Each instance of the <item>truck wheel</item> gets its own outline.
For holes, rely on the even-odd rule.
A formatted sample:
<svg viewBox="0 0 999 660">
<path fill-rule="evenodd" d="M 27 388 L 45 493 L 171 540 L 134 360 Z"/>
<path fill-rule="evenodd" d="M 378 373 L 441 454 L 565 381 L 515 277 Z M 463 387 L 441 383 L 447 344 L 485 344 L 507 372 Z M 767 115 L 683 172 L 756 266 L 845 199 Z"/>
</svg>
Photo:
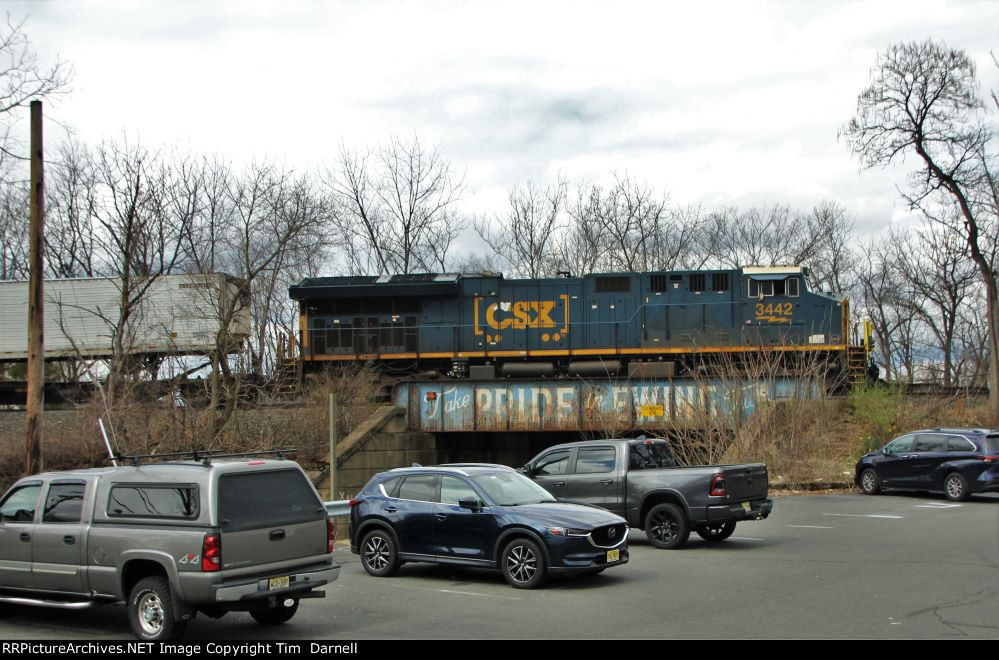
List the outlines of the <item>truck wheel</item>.
<svg viewBox="0 0 999 660">
<path fill-rule="evenodd" d="M 646 516 L 645 529 L 648 540 L 656 547 L 662 549 L 676 549 L 682 547 L 688 539 L 690 531 L 689 523 L 685 514 L 681 508 L 673 504 L 665 503 L 654 506 Z"/>
<path fill-rule="evenodd" d="M 128 619 L 134 635 L 141 640 L 150 641 L 159 641 L 175 639 L 183 635 L 187 625 L 187 621 L 175 621 L 169 581 L 164 577 L 152 576 L 140 580 L 131 591 L 128 602 Z"/>
<path fill-rule="evenodd" d="M 276 606 L 262 609 L 252 610 L 250 612 L 251 617 L 260 624 L 270 626 L 283 624 L 291 619 L 296 613 L 299 606 L 299 600 L 295 599 L 291 606 L 286 606 L 282 603 Z"/>
<path fill-rule="evenodd" d="M 720 542 L 730 537 L 736 528 L 736 521 L 729 521 L 724 523 L 710 524 L 703 525 L 697 528 L 697 534 L 703 539 L 709 542 Z"/>
</svg>

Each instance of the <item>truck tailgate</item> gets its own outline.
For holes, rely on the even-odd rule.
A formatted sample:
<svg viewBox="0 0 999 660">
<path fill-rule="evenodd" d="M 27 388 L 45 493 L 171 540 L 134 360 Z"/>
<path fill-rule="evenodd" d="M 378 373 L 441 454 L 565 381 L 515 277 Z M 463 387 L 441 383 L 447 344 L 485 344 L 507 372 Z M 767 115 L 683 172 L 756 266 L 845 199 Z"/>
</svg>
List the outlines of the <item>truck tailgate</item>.
<svg viewBox="0 0 999 660">
<path fill-rule="evenodd" d="M 768 495 L 768 472 L 765 464 L 746 464 L 744 465 L 732 465 L 720 466 L 726 478 L 726 488 L 728 495 L 728 501 L 742 501 L 762 499 Z"/>
<path fill-rule="evenodd" d="M 325 509 L 312 490 L 304 475 L 299 470 L 274 470 L 223 475 L 219 480 L 219 526 L 221 533 L 222 570 L 314 557 L 326 553 L 327 529 Z"/>
</svg>

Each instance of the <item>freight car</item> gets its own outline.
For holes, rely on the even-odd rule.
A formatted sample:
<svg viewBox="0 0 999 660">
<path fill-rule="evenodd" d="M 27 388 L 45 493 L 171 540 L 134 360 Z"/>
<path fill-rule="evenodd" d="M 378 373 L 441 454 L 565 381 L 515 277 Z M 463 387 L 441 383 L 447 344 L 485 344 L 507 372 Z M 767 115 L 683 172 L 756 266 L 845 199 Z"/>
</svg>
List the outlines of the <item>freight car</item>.
<svg viewBox="0 0 999 660">
<path fill-rule="evenodd" d="M 306 279 L 289 288 L 290 297 L 299 303 L 301 361 L 305 368 L 336 362 L 372 361 L 398 373 L 436 373 L 446 377 L 484 379 L 499 377 L 603 376 L 668 378 L 726 360 L 764 354 L 799 363 L 802 356 L 819 356 L 833 373 L 862 378 L 866 364 L 864 348 L 850 346 L 849 304 L 845 298 L 808 290 L 807 268 L 800 266 L 754 266 L 731 270 L 610 273 L 540 279 L 507 279 L 500 275 L 415 274 L 375 277 L 331 277 Z"/>
<path fill-rule="evenodd" d="M 123 350 L 129 354 L 147 356 L 163 356 L 207 353 L 218 349 L 221 321 L 219 312 L 235 300 L 236 309 L 229 323 L 227 345 L 231 351 L 250 334 L 249 300 L 244 300 L 236 280 L 225 274 L 184 274 L 158 276 L 133 310 L 127 327 L 119 329 L 115 327 L 121 308 L 121 282 L 112 278 L 53 279 L 44 281 L 44 355 L 46 359 L 103 358 L 113 355 L 113 334 L 120 330 L 124 335 Z M 28 281 L 0 281 L 0 363 L 23 361 L 28 358 Z"/>
</svg>

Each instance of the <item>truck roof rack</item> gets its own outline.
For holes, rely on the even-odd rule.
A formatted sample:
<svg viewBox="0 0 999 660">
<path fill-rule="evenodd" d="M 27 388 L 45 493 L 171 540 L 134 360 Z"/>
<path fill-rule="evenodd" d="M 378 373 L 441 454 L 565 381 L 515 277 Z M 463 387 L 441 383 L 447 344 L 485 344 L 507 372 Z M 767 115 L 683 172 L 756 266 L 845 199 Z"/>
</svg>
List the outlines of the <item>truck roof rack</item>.
<svg viewBox="0 0 999 660">
<path fill-rule="evenodd" d="M 205 466 L 210 466 L 213 459 L 224 458 L 268 456 L 272 455 L 279 459 L 284 459 L 286 454 L 298 452 L 298 448 L 283 448 L 279 449 L 231 453 L 221 453 L 208 450 L 196 450 L 180 452 L 172 452 L 156 454 L 128 455 L 117 454 L 113 456 L 112 460 L 124 462 L 131 462 L 133 466 L 140 466 L 144 460 L 183 459 L 199 461 Z"/>
</svg>

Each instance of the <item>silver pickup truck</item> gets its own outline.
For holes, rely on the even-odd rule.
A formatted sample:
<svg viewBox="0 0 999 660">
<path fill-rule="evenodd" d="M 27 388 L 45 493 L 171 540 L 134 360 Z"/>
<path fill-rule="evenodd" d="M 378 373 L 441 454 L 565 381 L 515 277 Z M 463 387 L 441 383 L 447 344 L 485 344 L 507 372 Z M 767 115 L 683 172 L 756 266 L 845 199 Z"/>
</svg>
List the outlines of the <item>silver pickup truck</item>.
<svg viewBox="0 0 999 660">
<path fill-rule="evenodd" d="M 0 602 L 1 606 L 40 605 L 74 610 L 102 603 L 125 602 L 131 628 L 139 639 L 156 641 L 178 637 L 197 612 L 218 618 L 229 611 L 247 611 L 262 625 L 286 623 L 295 613 L 300 599 L 325 595 L 317 589 L 337 579 L 340 567 L 332 562 L 334 528 L 314 487 L 298 464 L 287 460 L 233 459 L 219 460 L 201 459 L 41 474 L 20 479 L 0 499 Z"/>
<path fill-rule="evenodd" d="M 658 548 L 672 549 L 681 547 L 687 542 L 691 529 L 710 542 L 722 541 L 732 534 L 738 521 L 768 518 L 773 503 L 768 497 L 768 472 L 765 464 L 715 465 L 682 467 L 677 464 L 665 440 L 639 438 L 584 441 L 559 445 L 548 448 L 520 469 L 558 499 L 599 506 L 626 518 L 630 527 L 644 530 L 650 542 Z"/>
</svg>

